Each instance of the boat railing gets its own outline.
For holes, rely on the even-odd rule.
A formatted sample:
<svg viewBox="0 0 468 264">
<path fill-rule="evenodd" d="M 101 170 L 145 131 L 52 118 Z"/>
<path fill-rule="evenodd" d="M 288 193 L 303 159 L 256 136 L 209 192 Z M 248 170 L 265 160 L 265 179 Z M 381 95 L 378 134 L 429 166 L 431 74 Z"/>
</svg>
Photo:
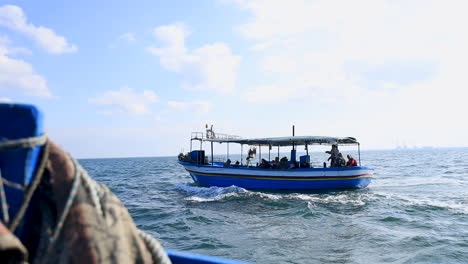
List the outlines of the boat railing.
<svg viewBox="0 0 468 264">
<path fill-rule="evenodd" d="M 212 132 L 208 134 L 203 132 L 192 132 L 191 135 L 191 139 L 194 140 L 203 140 L 201 141 L 208 140 L 220 140 L 237 139 L 241 139 L 241 137 L 239 136 L 226 134 L 220 133 L 216 133 Z"/>
<path fill-rule="evenodd" d="M 191 135 L 191 139 L 194 140 L 203 140 L 207 139 L 205 137 L 205 133 L 201 132 L 192 132 Z"/>
</svg>

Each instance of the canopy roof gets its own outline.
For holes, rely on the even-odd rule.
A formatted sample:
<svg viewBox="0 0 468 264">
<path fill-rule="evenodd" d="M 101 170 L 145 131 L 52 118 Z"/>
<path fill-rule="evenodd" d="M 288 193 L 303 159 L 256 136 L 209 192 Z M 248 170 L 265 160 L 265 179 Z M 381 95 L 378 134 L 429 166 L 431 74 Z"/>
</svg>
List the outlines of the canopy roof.
<svg viewBox="0 0 468 264">
<path fill-rule="evenodd" d="M 343 145 L 348 145 L 359 144 L 354 137 L 337 137 L 315 136 L 292 136 L 290 137 L 259 138 L 246 139 L 242 138 L 203 138 L 202 140 L 206 141 L 224 143 L 236 143 L 240 144 L 270 146 L 268 145 L 277 146 L 308 145 L 330 145 L 334 144 Z M 191 138 L 196 139 L 201 140 L 198 138 Z"/>
</svg>

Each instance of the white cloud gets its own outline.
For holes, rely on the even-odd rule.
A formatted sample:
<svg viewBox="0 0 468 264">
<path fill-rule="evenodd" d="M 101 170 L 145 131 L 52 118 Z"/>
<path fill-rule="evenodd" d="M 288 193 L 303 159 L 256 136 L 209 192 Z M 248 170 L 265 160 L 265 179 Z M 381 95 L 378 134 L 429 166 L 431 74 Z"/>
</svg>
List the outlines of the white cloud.
<svg viewBox="0 0 468 264">
<path fill-rule="evenodd" d="M 426 142 L 437 142 L 441 146 L 468 145 L 468 125 L 464 122 L 466 110 L 464 100 L 468 95 L 465 65 L 468 60 L 468 35 L 466 31 L 468 1 L 414 1 L 362 0 L 354 1 L 320 0 L 311 1 L 299 0 L 283 1 L 265 0 L 237 1 L 237 5 L 251 14 L 250 18 L 237 28 L 241 35 L 253 42 L 251 50 L 256 53 L 262 82 L 246 89 L 246 100 L 257 103 L 268 102 L 287 104 L 308 98 L 311 113 L 324 108 L 331 109 L 325 121 L 313 126 L 330 126 L 330 131 L 353 131 L 375 140 L 375 146 L 398 135 L 408 138 L 407 142 L 413 141 L 415 145 L 422 145 Z"/>
<path fill-rule="evenodd" d="M 465 48 L 468 44 L 468 35 L 464 34 L 468 19 L 463 12 L 468 6 L 467 1 L 434 1 L 424 4 L 420 2 L 408 3 L 404 1 L 371 0 L 349 1 L 334 1 L 324 0 L 310 1 L 296 0 L 286 2 L 282 1 L 271 1 L 256 0 L 252 1 L 235 1 L 243 8 L 252 13 L 252 19 L 239 27 L 240 32 L 247 38 L 255 41 L 253 48 L 261 56 L 260 67 L 274 85 L 268 83 L 252 88 L 250 92 L 265 91 L 266 87 L 279 99 L 284 95 L 284 88 L 310 93 L 319 91 L 326 94 L 345 95 L 347 90 L 359 89 L 363 93 L 373 94 L 375 89 L 384 89 L 384 83 L 390 83 L 399 90 L 409 89 L 411 85 L 399 83 L 403 76 L 397 76 L 392 80 L 383 81 L 372 87 L 367 86 L 370 77 L 352 70 L 356 63 L 368 65 L 368 68 L 384 68 L 390 64 L 415 65 L 414 68 L 432 65 L 435 70 L 420 80 L 432 79 L 434 84 L 442 71 L 459 67 L 466 56 Z M 463 75 L 455 76 L 460 84 L 467 83 Z M 442 92 L 441 88 L 429 86 Z M 383 75 L 392 73 L 382 72 Z M 412 74 L 409 68 L 408 75 Z"/>
<path fill-rule="evenodd" d="M 67 41 L 64 37 L 58 35 L 51 29 L 41 26 L 38 27 L 32 24 L 27 22 L 27 18 L 23 11 L 20 7 L 12 5 L 7 5 L 0 7 L 0 25 L 4 26 L 22 33 L 28 36 L 34 40 L 43 48 L 48 52 L 56 54 L 76 52 L 77 48 L 76 45 L 70 44 Z"/>
<path fill-rule="evenodd" d="M 184 25 L 179 23 L 155 28 L 154 33 L 157 40 L 161 43 L 161 47 L 149 47 L 148 51 L 160 58 L 160 62 L 163 67 L 169 70 L 179 73 L 183 76 L 183 80 L 182 87 L 189 89 L 204 90 L 212 90 L 228 92 L 235 90 L 237 75 L 237 69 L 241 60 L 240 56 L 233 55 L 228 45 L 224 43 L 215 43 L 202 46 L 191 51 L 186 48 L 185 43 L 185 38 L 190 34 Z"/>
<path fill-rule="evenodd" d="M 8 46 L 9 42 L 8 38 L 0 36 L 0 91 L 19 91 L 24 94 L 30 96 L 35 96 L 45 98 L 50 98 L 53 96 L 47 86 L 46 80 L 41 76 L 35 72 L 32 66 L 26 62 L 8 57 L 12 49 L 15 50 L 15 48 L 11 48 Z"/>
<path fill-rule="evenodd" d="M 146 114 L 150 113 L 150 105 L 159 101 L 158 96 L 154 92 L 149 90 L 145 90 L 140 94 L 136 93 L 130 88 L 124 85 L 120 90 L 116 91 L 106 91 L 103 95 L 93 98 L 88 99 L 88 102 L 93 104 L 100 105 L 107 105 L 112 107 L 112 110 L 107 110 L 100 113 L 107 114 L 116 114 L 120 113 L 137 114 Z"/>
<path fill-rule="evenodd" d="M 134 43 L 136 42 L 136 38 L 134 34 L 130 32 L 126 32 L 128 33 L 125 33 L 119 36 L 119 39 L 126 41 L 128 43 Z"/>
<path fill-rule="evenodd" d="M 191 111 L 203 113 L 206 113 L 210 111 L 212 107 L 210 103 L 205 101 L 184 102 L 172 101 L 168 101 L 168 106 L 173 109 L 180 111 Z"/>
<path fill-rule="evenodd" d="M 3 97 L 2 99 L 0 96 L 0 103 L 11 103 L 12 101 L 12 99 Z"/>
</svg>

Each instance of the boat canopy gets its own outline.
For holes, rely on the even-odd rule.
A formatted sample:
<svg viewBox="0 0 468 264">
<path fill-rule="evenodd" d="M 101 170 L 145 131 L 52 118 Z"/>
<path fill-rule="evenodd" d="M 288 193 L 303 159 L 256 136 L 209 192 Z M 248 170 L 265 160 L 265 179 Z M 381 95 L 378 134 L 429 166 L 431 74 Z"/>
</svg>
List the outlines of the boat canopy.
<svg viewBox="0 0 468 264">
<path fill-rule="evenodd" d="M 215 136 L 210 138 L 204 138 L 201 140 L 205 141 L 223 143 L 234 143 L 259 146 L 282 146 L 305 145 L 330 145 L 334 144 L 343 145 L 359 145 L 356 139 L 352 137 L 338 137 L 316 136 L 298 136 L 284 137 L 262 138 L 254 138 L 250 139 L 238 138 L 219 138 Z"/>
</svg>

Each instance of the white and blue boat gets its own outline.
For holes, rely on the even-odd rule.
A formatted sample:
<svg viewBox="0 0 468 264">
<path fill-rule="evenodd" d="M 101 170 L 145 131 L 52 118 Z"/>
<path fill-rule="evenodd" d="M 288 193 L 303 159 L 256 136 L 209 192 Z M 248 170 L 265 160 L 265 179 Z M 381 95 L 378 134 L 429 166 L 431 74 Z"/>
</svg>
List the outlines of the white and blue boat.
<svg viewBox="0 0 468 264">
<path fill-rule="evenodd" d="M 209 187 L 214 186 L 221 187 L 236 186 L 248 189 L 291 190 L 320 190 L 365 188 L 369 185 L 373 176 L 373 168 L 361 165 L 360 150 L 360 144 L 355 138 L 351 137 L 298 136 L 294 136 L 294 126 L 293 129 L 293 137 L 257 138 L 247 139 L 234 136 L 214 133 L 212 129 L 207 129 L 206 134 L 201 132 L 193 132 L 190 141 L 191 151 L 185 155 L 181 153 L 179 157 L 179 163 L 188 171 L 194 182 L 201 186 Z M 226 144 L 229 151 L 229 144 L 241 144 L 241 158 L 242 162 L 242 148 L 246 146 L 255 151 L 258 146 L 261 156 L 261 147 L 268 147 L 268 158 L 271 157 L 271 150 L 278 148 L 278 157 L 273 161 L 263 161 L 259 166 L 258 162 L 255 166 L 248 164 L 234 164 L 227 162 L 214 161 L 213 148 L 213 143 Z M 311 167 L 310 162 L 309 147 L 316 145 L 328 145 L 332 146 L 355 145 L 358 150 L 358 160 L 356 166 L 329 166 Z M 292 147 L 289 161 L 279 161 L 279 147 Z M 205 152 L 202 148 L 204 142 L 208 142 L 211 146 L 211 159 L 205 156 Z M 296 159 L 296 146 L 305 146 L 306 154 Z M 200 150 L 192 150 L 193 141 L 200 141 Z"/>
</svg>

